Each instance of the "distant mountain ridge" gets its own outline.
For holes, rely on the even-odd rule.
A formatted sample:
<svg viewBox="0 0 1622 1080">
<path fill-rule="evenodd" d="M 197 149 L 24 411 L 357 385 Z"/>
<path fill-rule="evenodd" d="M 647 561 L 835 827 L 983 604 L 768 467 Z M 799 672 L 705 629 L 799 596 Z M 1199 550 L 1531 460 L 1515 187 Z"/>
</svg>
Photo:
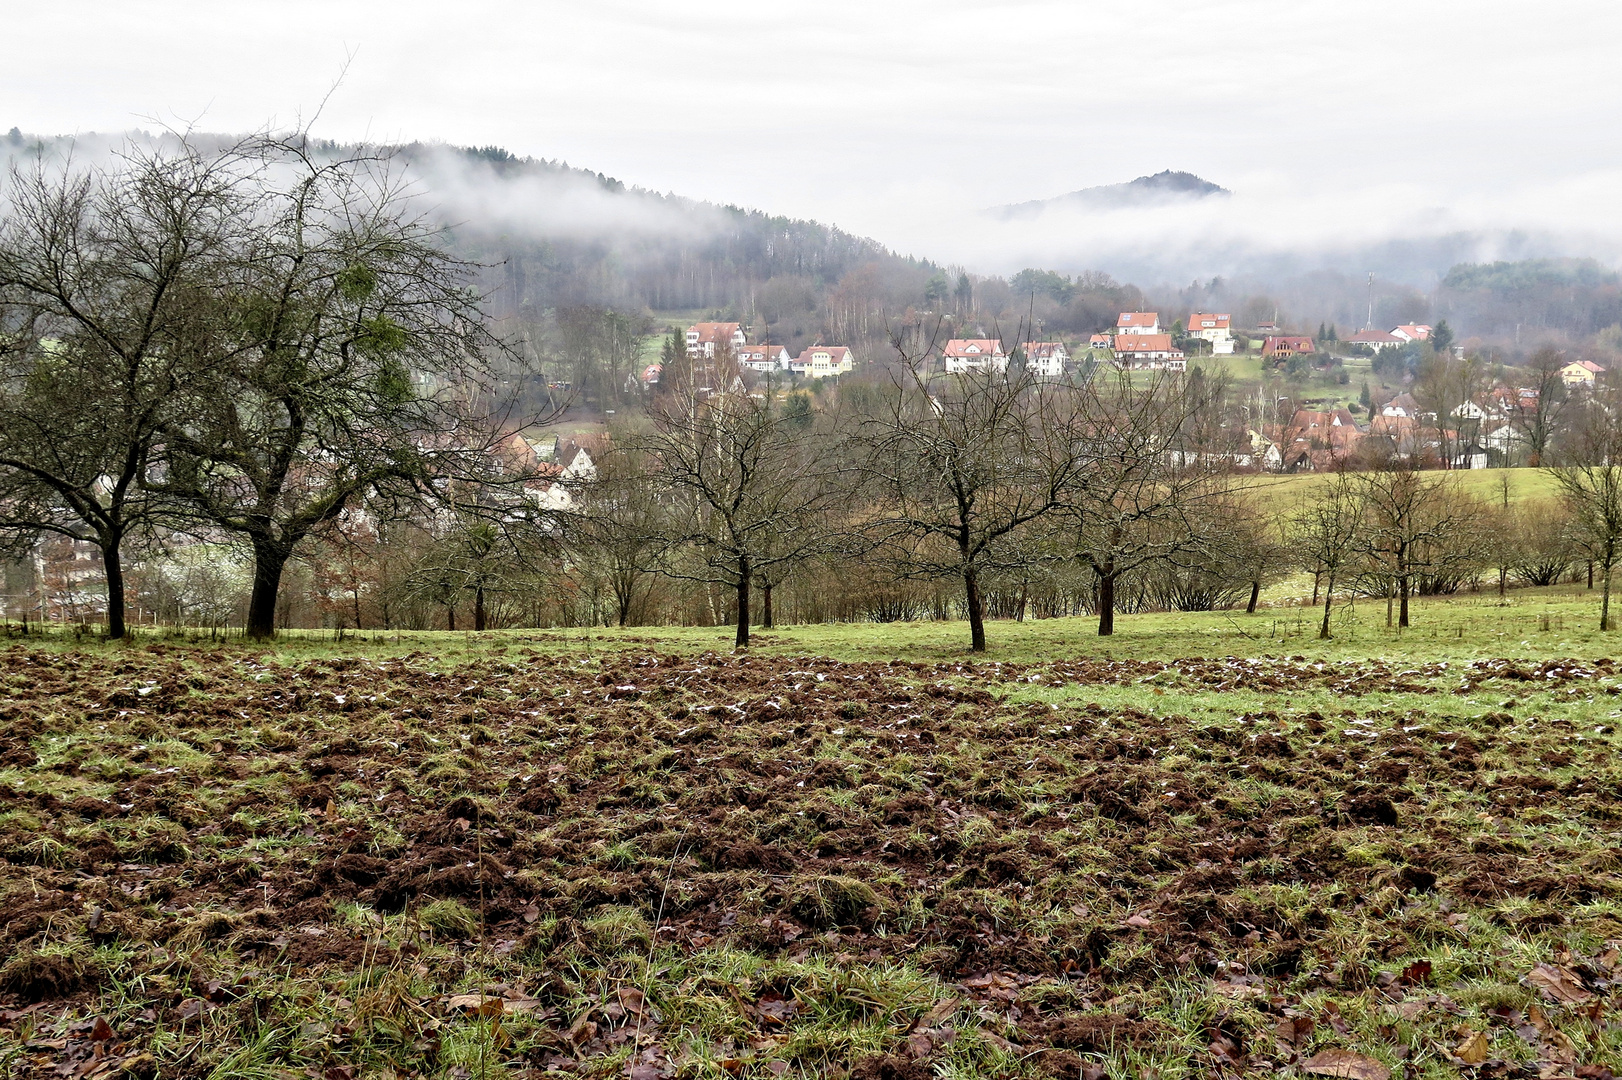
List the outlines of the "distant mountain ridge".
<svg viewBox="0 0 1622 1080">
<path fill-rule="evenodd" d="M 1141 176 L 1129 182 L 1086 188 L 1051 198 L 993 207 L 987 212 L 1005 219 L 1038 215 L 1050 208 L 1065 207 L 1107 209 L 1119 209 L 1231 195 L 1231 191 L 1186 171 L 1164 170 L 1153 175 Z"/>
</svg>

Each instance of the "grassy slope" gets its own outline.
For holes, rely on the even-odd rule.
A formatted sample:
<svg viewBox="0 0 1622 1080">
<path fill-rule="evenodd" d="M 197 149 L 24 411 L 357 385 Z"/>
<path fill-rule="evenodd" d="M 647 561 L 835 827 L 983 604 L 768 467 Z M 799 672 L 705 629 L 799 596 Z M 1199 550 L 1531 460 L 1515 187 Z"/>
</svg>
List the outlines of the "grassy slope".
<svg viewBox="0 0 1622 1080">
<path fill-rule="evenodd" d="M 1100 642 L 1081 620 L 991 624 L 992 656 L 965 662 L 962 624 L 774 630 L 748 660 L 726 657 L 721 630 L 685 629 L 291 640 L 270 650 L 160 642 L 121 646 L 28 643 L 0 653 L 0 957 L 0 1073 L 38 1077 L 95 1048 L 90 1020 L 104 1015 L 117 1036 L 113 1057 L 164 1076 L 520 1075 L 560 1067 L 587 1076 L 1074 1076 L 1087 1064 L 1119 1077 L 1285 1069 L 1322 1050 L 1352 1051 L 1414 1076 L 1457 1076 L 1450 1054 L 1481 1048 L 1507 1072 L 1569 1076 L 1573 1063 L 1622 1064 L 1608 1009 L 1622 924 L 1613 667 L 1539 662 L 1601 655 L 1591 597 L 1567 588 L 1419 603 L 1413 631 L 1387 635 L 1381 607 L 1359 604 L 1327 646 L 1296 635 L 1296 608 L 1245 616 L 1125 616 L 1115 639 Z M 452 995 L 482 990 L 505 1000 L 500 1024 L 475 1015 Z M 1160 662 L 1228 654 L 1274 660 Z"/>
</svg>

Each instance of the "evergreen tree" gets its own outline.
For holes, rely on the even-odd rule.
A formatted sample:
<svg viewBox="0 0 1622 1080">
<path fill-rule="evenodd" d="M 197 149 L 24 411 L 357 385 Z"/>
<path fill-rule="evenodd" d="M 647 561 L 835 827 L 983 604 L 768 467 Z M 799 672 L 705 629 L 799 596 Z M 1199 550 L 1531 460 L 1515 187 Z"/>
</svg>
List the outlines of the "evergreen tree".
<svg viewBox="0 0 1622 1080">
<path fill-rule="evenodd" d="M 1372 397 L 1368 381 L 1365 379 L 1362 383 L 1360 399 L 1360 404 L 1366 413 L 1372 415 L 1373 404 Z"/>
</svg>

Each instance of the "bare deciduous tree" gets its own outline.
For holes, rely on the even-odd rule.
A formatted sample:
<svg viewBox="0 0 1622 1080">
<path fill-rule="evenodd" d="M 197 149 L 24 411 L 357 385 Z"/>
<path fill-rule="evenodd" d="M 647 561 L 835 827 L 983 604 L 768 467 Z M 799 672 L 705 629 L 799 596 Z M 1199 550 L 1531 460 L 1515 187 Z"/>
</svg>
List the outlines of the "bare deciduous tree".
<svg viewBox="0 0 1622 1080">
<path fill-rule="evenodd" d="M 1356 553 L 1356 541 L 1361 524 L 1361 505 L 1355 485 L 1346 473 L 1336 473 L 1328 484 L 1315 491 L 1310 501 L 1292 516 L 1290 535 L 1303 567 L 1319 578 L 1325 578 L 1323 614 L 1318 636 L 1321 640 L 1329 640 L 1332 602 L 1337 579 Z"/>
<path fill-rule="evenodd" d="M 1025 531 L 1063 505 L 1063 496 L 1075 479 L 1073 394 L 1066 388 L 1040 384 L 1029 374 L 1004 373 L 990 367 L 932 380 L 925 369 L 933 342 L 905 327 L 892 340 L 904 364 L 882 408 L 860 426 L 858 437 L 878 508 L 866 529 L 879 554 L 905 578 L 961 581 L 973 652 L 986 649 L 983 578 L 1029 565 L 1037 549 Z"/>
<path fill-rule="evenodd" d="M 211 158 L 183 143 L 176 151 L 134 154 L 120 168 L 11 170 L 6 218 L 0 234 L 0 485 L 0 530 L 22 543 L 46 531 L 93 543 L 100 550 L 105 568 L 108 637 L 125 633 L 124 540 L 153 519 L 153 500 L 142 484 L 153 464 L 154 441 L 196 323 L 225 276 L 222 272 L 240 228 L 242 176 L 229 155 Z"/>
<path fill-rule="evenodd" d="M 646 460 L 648 482 L 664 496 L 666 509 L 657 530 L 646 535 L 666 550 L 658 569 L 671 577 L 728 586 L 736 595 L 736 648 L 749 646 L 751 593 L 758 571 L 806 558 L 826 548 L 834 539 L 826 516 L 840 499 L 816 437 L 785 422 L 772 403 L 740 393 L 699 394 L 684 399 L 675 394 L 661 399 L 651 411 L 652 431 L 629 444 Z"/>
</svg>

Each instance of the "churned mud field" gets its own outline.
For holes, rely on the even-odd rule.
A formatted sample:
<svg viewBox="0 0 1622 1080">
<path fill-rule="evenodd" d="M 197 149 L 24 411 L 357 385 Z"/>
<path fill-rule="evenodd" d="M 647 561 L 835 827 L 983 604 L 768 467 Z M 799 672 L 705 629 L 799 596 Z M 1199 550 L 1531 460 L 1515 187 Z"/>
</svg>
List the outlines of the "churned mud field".
<svg viewBox="0 0 1622 1080">
<path fill-rule="evenodd" d="M 560 655 L 516 642 L 511 650 L 455 664 L 421 653 L 368 660 L 159 645 L 79 652 L 12 645 L 0 657 L 0 1074 L 15 1077 L 446 1077 L 535 1076 L 1172 1077 L 1226 1075 L 1609 1077 L 1622 1063 L 1617 982 L 1622 982 L 1622 771 L 1613 754 L 1622 685 L 1609 661 L 1318 662 L 1297 658 L 922 664 L 646 653 Z"/>
</svg>

